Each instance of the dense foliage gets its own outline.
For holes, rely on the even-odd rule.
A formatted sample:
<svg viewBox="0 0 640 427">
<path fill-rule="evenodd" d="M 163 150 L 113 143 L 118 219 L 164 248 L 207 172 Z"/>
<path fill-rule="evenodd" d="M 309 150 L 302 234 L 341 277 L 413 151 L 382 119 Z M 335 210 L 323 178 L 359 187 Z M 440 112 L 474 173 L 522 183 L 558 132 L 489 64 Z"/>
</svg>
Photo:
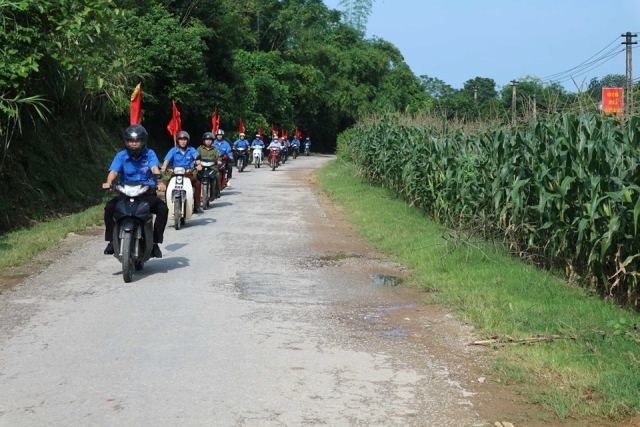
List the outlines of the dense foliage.
<svg viewBox="0 0 640 427">
<path fill-rule="evenodd" d="M 358 115 L 386 111 L 419 110 L 429 105 L 429 98 L 395 46 L 381 39 L 365 39 L 362 30 L 342 21 L 342 13 L 327 8 L 321 0 L 175 0 L 0 0 L 0 136 L 3 145 L 0 167 L 0 230 L 8 229 L 69 206 L 95 200 L 100 194 L 99 185 L 114 149 L 120 145 L 119 134 L 128 123 L 129 96 L 138 82 L 142 82 L 143 123 L 151 134 L 151 144 L 161 156 L 174 143 L 166 129 L 171 115 L 171 100 L 175 100 L 181 112 L 183 128 L 192 134 L 194 145 L 205 131 L 211 130 L 211 116 L 216 106 L 221 114 L 221 126 L 235 139 L 240 116 L 251 134 L 262 124 L 267 133 L 271 126 L 293 132 L 296 126 L 313 140 L 315 150 L 333 150 L 336 134 L 354 123 Z"/>
<path fill-rule="evenodd" d="M 355 163 L 365 178 L 395 190 L 413 204 L 427 211 L 431 217 L 451 227 L 463 226 L 492 238 L 500 237 L 518 255 L 530 257 L 540 265 L 565 269 L 573 277 L 592 286 L 603 294 L 637 306 L 640 243 L 640 116 L 621 123 L 614 117 L 590 114 L 566 114 L 550 116 L 515 127 L 502 126 L 479 130 L 466 130 L 461 127 L 449 128 L 440 121 L 418 120 L 396 115 L 381 116 L 362 121 L 342 137 L 339 154 Z"/>
</svg>

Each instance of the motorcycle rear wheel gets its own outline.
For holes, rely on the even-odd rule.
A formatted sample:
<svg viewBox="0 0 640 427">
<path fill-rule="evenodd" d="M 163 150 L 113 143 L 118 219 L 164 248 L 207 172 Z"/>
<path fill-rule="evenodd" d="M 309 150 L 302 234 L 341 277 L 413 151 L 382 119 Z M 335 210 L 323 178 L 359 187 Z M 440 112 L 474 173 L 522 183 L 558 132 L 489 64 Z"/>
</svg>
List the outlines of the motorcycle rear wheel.
<svg viewBox="0 0 640 427">
<path fill-rule="evenodd" d="M 125 232 L 122 240 L 120 243 L 122 246 L 122 270 L 124 282 L 127 283 L 131 282 L 133 277 L 134 264 L 131 251 L 132 247 L 132 237 L 133 237 L 131 232 Z"/>
</svg>

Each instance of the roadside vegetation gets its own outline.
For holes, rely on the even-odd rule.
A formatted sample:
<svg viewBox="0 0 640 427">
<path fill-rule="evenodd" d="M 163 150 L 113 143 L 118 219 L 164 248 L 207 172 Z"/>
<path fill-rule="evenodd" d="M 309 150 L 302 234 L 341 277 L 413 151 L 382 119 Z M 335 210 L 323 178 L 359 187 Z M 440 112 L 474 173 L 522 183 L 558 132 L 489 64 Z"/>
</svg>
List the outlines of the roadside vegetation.
<svg viewBox="0 0 640 427">
<path fill-rule="evenodd" d="M 375 186 L 366 181 L 352 164 L 339 160 L 318 171 L 321 188 L 348 213 L 348 217 L 358 228 L 361 235 L 378 249 L 386 252 L 413 271 L 411 282 L 425 291 L 425 302 L 444 304 L 456 310 L 461 319 L 473 325 L 479 338 L 493 341 L 496 351 L 495 375 L 505 383 L 515 387 L 533 403 L 538 403 L 558 419 L 598 417 L 618 419 L 640 413 L 640 315 L 606 302 L 584 289 L 570 284 L 560 275 L 534 267 L 514 258 L 502 244 L 485 242 L 478 237 L 455 228 L 449 228 L 432 221 L 423 210 L 408 205 L 395 191 Z M 531 344 L 518 344 L 517 340 L 525 340 L 535 338 Z"/>
</svg>

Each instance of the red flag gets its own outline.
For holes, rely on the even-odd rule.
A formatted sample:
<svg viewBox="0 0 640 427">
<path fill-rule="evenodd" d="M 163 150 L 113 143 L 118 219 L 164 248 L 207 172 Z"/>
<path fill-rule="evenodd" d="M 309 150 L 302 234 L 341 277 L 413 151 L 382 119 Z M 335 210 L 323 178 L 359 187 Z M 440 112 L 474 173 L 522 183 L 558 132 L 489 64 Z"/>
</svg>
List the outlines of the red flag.
<svg viewBox="0 0 640 427">
<path fill-rule="evenodd" d="M 218 109 L 216 105 L 214 112 L 212 116 L 212 133 L 216 134 L 215 133 L 219 128 L 220 119 L 218 113 Z"/>
<path fill-rule="evenodd" d="M 174 100 L 172 100 L 172 117 L 168 125 L 167 124 L 167 129 L 171 135 L 175 137 L 182 129 L 181 126 L 181 118 L 180 113 L 177 108 L 177 106 Z"/>
<path fill-rule="evenodd" d="M 245 127 L 241 117 L 240 116 L 239 123 L 239 132 L 241 133 L 245 133 Z"/>
<path fill-rule="evenodd" d="M 272 137 L 275 136 L 279 136 L 279 135 L 273 124 L 271 124 L 271 127 Z"/>
<path fill-rule="evenodd" d="M 289 136 L 288 129 L 284 131 L 284 135 L 285 139 L 288 139 Z"/>
<path fill-rule="evenodd" d="M 301 135 L 301 133 L 298 127 L 296 126 L 294 137 L 296 139 L 300 139 Z"/>
<path fill-rule="evenodd" d="M 134 90 L 131 96 L 130 113 L 130 125 L 139 124 L 141 123 L 141 83 L 139 83 Z"/>
<path fill-rule="evenodd" d="M 264 132 L 264 128 L 262 123 L 261 122 L 258 134 L 260 135 L 261 138 Z"/>
</svg>

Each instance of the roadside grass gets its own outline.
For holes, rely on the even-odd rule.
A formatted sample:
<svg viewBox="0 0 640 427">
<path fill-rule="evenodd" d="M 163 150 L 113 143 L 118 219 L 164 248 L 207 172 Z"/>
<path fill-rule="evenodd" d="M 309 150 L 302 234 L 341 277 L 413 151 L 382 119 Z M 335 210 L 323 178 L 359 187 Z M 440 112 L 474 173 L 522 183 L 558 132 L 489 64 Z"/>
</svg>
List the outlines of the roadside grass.
<svg viewBox="0 0 640 427">
<path fill-rule="evenodd" d="M 637 313 L 619 308 L 568 284 L 563 278 L 550 272 L 537 269 L 508 255 L 502 247 L 484 242 L 469 241 L 461 234 L 447 230 L 387 190 L 373 186 L 356 175 L 354 166 L 337 159 L 317 172 L 322 190 L 339 205 L 343 206 L 349 218 L 357 227 L 362 237 L 413 270 L 413 278 L 408 282 L 425 290 L 425 302 L 443 304 L 455 310 L 463 320 L 472 324 L 481 339 L 493 337 L 522 339 L 541 335 L 560 335 L 560 339 L 524 344 L 496 343 L 495 375 L 504 383 L 511 385 L 533 403 L 537 403 L 559 419 L 596 417 L 619 419 L 640 414 L 640 317 Z"/>
<path fill-rule="evenodd" d="M 84 211 L 61 218 L 38 224 L 32 227 L 11 232 L 0 236 L 0 270 L 12 266 L 18 266 L 31 260 L 33 256 L 64 238 L 71 232 L 80 232 L 91 226 L 102 222 L 104 211 L 104 205 L 97 205 Z"/>
</svg>

